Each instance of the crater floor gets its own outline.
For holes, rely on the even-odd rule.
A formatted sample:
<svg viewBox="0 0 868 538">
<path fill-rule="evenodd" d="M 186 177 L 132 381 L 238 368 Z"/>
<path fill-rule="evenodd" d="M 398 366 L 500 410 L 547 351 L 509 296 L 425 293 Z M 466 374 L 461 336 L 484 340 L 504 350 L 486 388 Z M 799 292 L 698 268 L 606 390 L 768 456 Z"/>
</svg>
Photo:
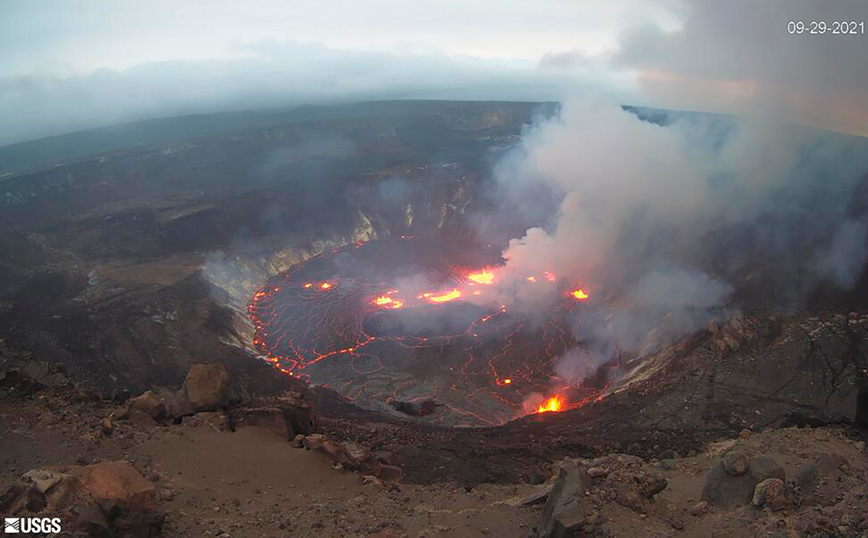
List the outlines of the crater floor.
<svg viewBox="0 0 868 538">
<path fill-rule="evenodd" d="M 330 387 L 359 405 L 373 409 L 403 409 L 418 419 L 450 426 L 497 425 L 527 413 L 526 402 L 529 396 L 549 393 L 553 387 L 552 362 L 566 350 L 577 345 L 568 325 L 569 314 L 577 305 L 565 300 L 542 322 L 509 312 L 495 300 L 485 301 L 485 285 L 467 278 L 482 268 L 500 263 L 497 249 L 464 241 L 426 238 L 381 240 L 337 250 L 309 260 L 271 279 L 254 297 L 248 310 L 257 329 L 254 343 L 278 368 Z"/>
</svg>

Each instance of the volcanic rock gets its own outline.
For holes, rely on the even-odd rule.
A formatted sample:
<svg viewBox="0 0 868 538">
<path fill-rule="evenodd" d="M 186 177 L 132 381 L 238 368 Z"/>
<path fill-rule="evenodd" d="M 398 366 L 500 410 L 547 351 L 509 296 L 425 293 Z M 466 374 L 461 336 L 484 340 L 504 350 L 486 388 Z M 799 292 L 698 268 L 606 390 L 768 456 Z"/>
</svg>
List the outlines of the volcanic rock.
<svg viewBox="0 0 868 538">
<path fill-rule="evenodd" d="M 56 365 L 46 362 L 33 360 L 29 354 L 22 354 L 9 351 L 5 346 L 1 349 L 4 361 L 0 365 L 0 387 L 12 394 L 25 395 L 47 388 L 59 387 L 68 385 L 69 381 L 62 369 Z"/>
<path fill-rule="evenodd" d="M 812 462 L 806 464 L 797 472 L 796 483 L 801 494 L 802 502 L 811 505 L 830 505 L 835 503 L 841 486 L 848 482 L 858 483 L 858 479 L 849 475 L 850 466 L 848 460 L 839 454 L 826 454 L 818 457 Z"/>
<path fill-rule="evenodd" d="M 544 507 L 542 519 L 538 533 L 538 538 L 568 538 L 581 536 L 586 517 L 586 511 L 584 505 L 584 495 L 591 482 L 583 468 L 573 463 L 569 463 L 562 466 Z"/>
<path fill-rule="evenodd" d="M 340 445 L 346 457 L 347 461 L 347 465 L 350 469 L 357 470 L 368 464 L 372 461 L 372 455 L 369 449 L 358 443 L 351 441 L 344 441 Z"/>
<path fill-rule="evenodd" d="M 617 503 L 638 513 L 644 513 L 645 511 L 644 504 L 637 488 L 630 484 L 626 483 L 622 483 L 617 486 L 615 491 L 616 497 L 615 499 Z"/>
<path fill-rule="evenodd" d="M 778 511 L 786 507 L 787 503 L 786 492 L 786 487 L 783 481 L 778 478 L 769 478 L 756 485 L 752 500 L 753 505 L 759 507 L 767 506 L 773 511 Z"/>
<path fill-rule="evenodd" d="M 587 469 L 587 474 L 592 478 L 596 478 L 605 476 L 610 472 L 602 467 L 598 467 L 594 466 L 596 467 L 591 467 Z"/>
<path fill-rule="evenodd" d="M 189 401 L 196 411 L 212 411 L 218 406 L 224 403 L 229 382 L 229 373 L 222 364 L 197 364 L 190 369 L 184 383 L 184 391 Z"/>
<path fill-rule="evenodd" d="M 105 417 L 100 422 L 100 427 L 103 434 L 107 435 L 111 435 L 113 432 L 113 425 L 109 417 Z"/>
<path fill-rule="evenodd" d="M 744 453 L 738 452 L 728 452 L 722 460 L 723 467 L 731 476 L 739 476 L 747 472 L 749 464 L 749 459 Z"/>
<path fill-rule="evenodd" d="M 143 510 L 151 510 L 155 508 L 155 486 L 147 480 L 135 469 L 126 462 L 103 462 L 83 467 L 71 466 L 57 468 L 62 472 L 75 476 L 85 491 L 103 507 L 116 505 L 123 509 L 132 511 Z"/>
<path fill-rule="evenodd" d="M 639 492 L 643 498 L 650 498 L 664 490 L 668 486 L 668 481 L 663 477 L 655 473 L 645 474 L 638 478 Z"/>
<path fill-rule="evenodd" d="M 415 417 L 423 417 L 431 414 L 436 411 L 437 407 L 444 405 L 430 398 L 427 398 L 420 401 L 409 401 L 393 399 L 389 399 L 387 403 L 400 412 Z"/>
<path fill-rule="evenodd" d="M 292 440 L 298 435 L 309 435 L 314 431 L 316 423 L 312 404 L 297 393 L 290 392 L 278 397 L 266 398 L 255 400 L 241 407 L 235 408 L 230 411 L 231 421 L 235 428 L 241 428 L 247 426 L 257 426 L 271 430 L 288 440 Z"/>
<path fill-rule="evenodd" d="M 213 412 L 207 412 L 197 413 L 193 415 L 183 417 L 182 424 L 191 427 L 208 427 L 216 431 L 230 431 L 233 429 L 231 421 L 225 412 L 218 411 Z"/>
<path fill-rule="evenodd" d="M 706 479 L 701 498 L 711 504 L 719 507 L 728 508 L 748 504 L 752 498 L 757 484 L 769 478 L 777 478 L 783 481 L 786 479 L 784 470 L 769 456 L 761 455 L 750 459 L 747 470 L 743 475 L 733 476 L 725 467 L 722 460 L 706 474 Z"/>
<path fill-rule="evenodd" d="M 403 477 L 403 472 L 401 468 L 393 465 L 384 465 L 382 464 L 378 466 L 376 474 L 380 479 L 387 483 L 396 483 L 401 481 Z"/>
<path fill-rule="evenodd" d="M 88 466 L 68 466 L 30 470 L 0 498 L 0 511 L 11 516 L 61 517 L 64 531 L 76 536 L 159 536 L 164 515 L 154 510 L 155 502 L 154 487 L 129 465 L 122 462 L 107 462 Z"/>
<path fill-rule="evenodd" d="M 552 487 L 547 487 L 535 492 L 530 494 L 523 498 L 520 502 L 521 505 L 529 506 L 539 504 L 546 502 L 552 490 Z"/>
<path fill-rule="evenodd" d="M 153 391 L 149 390 L 137 397 L 130 399 L 129 404 L 130 409 L 142 412 L 154 420 L 160 420 L 166 417 L 167 410 L 166 405 Z"/>
<path fill-rule="evenodd" d="M 691 507 L 689 511 L 691 515 L 695 516 L 699 516 L 704 514 L 708 511 L 709 507 L 708 502 L 704 501 L 700 501 Z"/>
</svg>

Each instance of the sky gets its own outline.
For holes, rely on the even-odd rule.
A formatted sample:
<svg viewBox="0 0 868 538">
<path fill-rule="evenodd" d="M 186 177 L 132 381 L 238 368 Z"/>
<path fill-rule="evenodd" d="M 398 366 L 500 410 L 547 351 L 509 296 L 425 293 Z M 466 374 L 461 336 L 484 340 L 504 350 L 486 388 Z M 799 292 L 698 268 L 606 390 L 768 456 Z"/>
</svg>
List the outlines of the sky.
<svg viewBox="0 0 868 538">
<path fill-rule="evenodd" d="M 741 114 L 868 135 L 868 34 L 825 36 L 788 34 L 788 21 L 843 20 L 868 23 L 868 2 L 861 0 L 527 0 L 195 0 L 182 1 L 0 0 L 0 145 L 106 124 L 183 114 L 335 102 L 398 98 L 556 100 L 583 93 L 604 94 L 622 103 Z"/>
</svg>

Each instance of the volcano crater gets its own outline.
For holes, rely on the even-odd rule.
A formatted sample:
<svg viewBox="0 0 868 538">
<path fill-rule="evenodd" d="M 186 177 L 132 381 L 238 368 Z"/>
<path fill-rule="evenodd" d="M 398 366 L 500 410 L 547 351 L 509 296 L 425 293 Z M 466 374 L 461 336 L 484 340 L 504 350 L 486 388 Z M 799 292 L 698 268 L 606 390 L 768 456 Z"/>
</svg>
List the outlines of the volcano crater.
<svg viewBox="0 0 868 538">
<path fill-rule="evenodd" d="M 253 342 L 259 353 L 283 371 L 329 387 L 360 406 L 395 414 L 395 402 L 436 401 L 436 412 L 411 416 L 416 419 L 448 426 L 497 425 L 536 410 L 527 403 L 553 391 L 553 363 L 562 353 L 578 345 L 570 328 L 570 312 L 577 306 L 567 299 L 542 321 L 509 312 L 490 291 L 490 278 L 469 279 L 482 267 L 496 268 L 502 262 L 498 249 L 465 240 L 438 238 L 382 239 L 337 249 L 301 263 L 270 279 L 255 295 L 247 310 L 256 329 Z"/>
</svg>

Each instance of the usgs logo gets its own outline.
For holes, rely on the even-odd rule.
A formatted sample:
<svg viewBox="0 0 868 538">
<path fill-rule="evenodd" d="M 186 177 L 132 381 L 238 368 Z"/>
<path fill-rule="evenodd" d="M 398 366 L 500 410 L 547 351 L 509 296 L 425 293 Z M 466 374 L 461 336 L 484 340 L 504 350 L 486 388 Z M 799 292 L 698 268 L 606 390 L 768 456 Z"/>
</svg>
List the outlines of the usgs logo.
<svg viewBox="0 0 868 538">
<path fill-rule="evenodd" d="M 60 518 L 5 518 L 4 530 L 5 534 L 28 533 L 35 533 L 56 534 L 62 531 Z"/>
</svg>

